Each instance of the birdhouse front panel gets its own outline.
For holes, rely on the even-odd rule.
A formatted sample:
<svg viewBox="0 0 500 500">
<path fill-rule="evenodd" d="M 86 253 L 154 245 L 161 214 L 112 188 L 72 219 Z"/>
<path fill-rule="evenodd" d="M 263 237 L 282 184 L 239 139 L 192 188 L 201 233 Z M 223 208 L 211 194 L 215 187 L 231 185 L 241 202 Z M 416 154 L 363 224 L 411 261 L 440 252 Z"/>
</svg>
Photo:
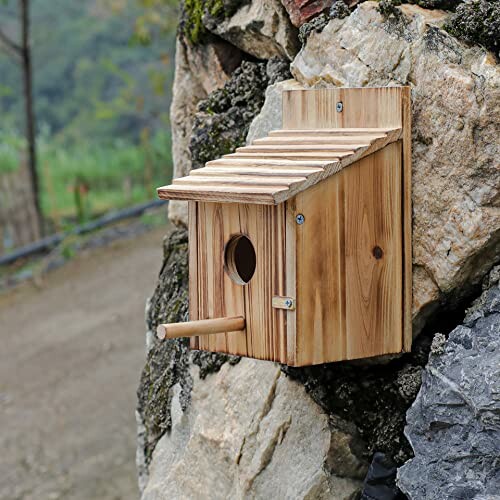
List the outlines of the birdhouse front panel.
<svg viewBox="0 0 500 500">
<path fill-rule="evenodd" d="M 253 357 L 300 366 L 408 351 L 411 346 L 411 171 L 410 96 L 408 87 L 293 90 L 283 92 L 283 127 L 221 158 L 158 190 L 160 198 L 189 200 L 190 322 L 158 326 L 159 338 L 190 337 L 193 348 Z"/>
<path fill-rule="evenodd" d="M 275 206 L 250 204 L 189 202 L 189 258 L 190 320 L 197 320 L 240 316 L 245 318 L 245 328 L 240 331 L 216 333 L 192 338 L 191 348 L 235 354 L 286 363 L 286 311 L 272 307 L 273 296 L 286 294 L 285 242 L 286 238 L 285 219 L 285 206 L 281 204 Z"/>
</svg>

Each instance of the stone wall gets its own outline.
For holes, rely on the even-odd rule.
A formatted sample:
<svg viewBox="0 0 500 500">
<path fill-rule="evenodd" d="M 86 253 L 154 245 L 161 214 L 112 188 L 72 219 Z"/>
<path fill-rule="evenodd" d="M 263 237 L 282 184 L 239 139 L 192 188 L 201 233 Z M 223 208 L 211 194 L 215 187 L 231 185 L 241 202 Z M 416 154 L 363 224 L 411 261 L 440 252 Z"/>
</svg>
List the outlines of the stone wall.
<svg viewBox="0 0 500 500">
<path fill-rule="evenodd" d="M 287 87 L 410 85 L 412 90 L 413 147 L 413 291 L 414 341 L 412 352 L 397 358 L 338 363 L 298 369 L 268 363 L 188 350 L 184 340 L 158 342 L 152 333 L 159 321 L 183 321 L 187 315 L 187 245 L 185 209 L 181 203 L 170 204 L 170 218 L 180 227 L 165 240 L 165 261 L 156 290 L 147 307 L 148 358 L 141 380 L 137 415 L 139 428 L 138 467 L 143 498 L 333 498 L 468 498 L 493 492 L 479 483 L 497 481 L 494 453 L 500 449 L 498 372 L 486 368 L 499 365 L 498 270 L 490 271 L 500 259 L 500 171 L 498 167 L 498 128 L 500 117 L 498 54 L 498 3 L 478 0 L 460 3 L 443 0 L 420 0 L 401 5 L 400 0 L 303 2 L 294 0 L 224 1 L 196 9 L 196 2 L 185 2 L 179 31 L 172 115 L 176 177 L 280 126 L 281 90 Z M 481 291 L 485 290 L 461 325 L 465 309 Z M 446 405 L 441 406 L 436 397 L 446 395 Z"/>
</svg>

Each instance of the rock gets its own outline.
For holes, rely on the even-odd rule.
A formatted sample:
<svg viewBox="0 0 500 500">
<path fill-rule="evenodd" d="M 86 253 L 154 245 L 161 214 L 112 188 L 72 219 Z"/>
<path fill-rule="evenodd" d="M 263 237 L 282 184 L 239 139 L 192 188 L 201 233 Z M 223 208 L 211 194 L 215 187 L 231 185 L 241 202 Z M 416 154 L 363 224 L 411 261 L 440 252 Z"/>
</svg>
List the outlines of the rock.
<svg viewBox="0 0 500 500">
<path fill-rule="evenodd" d="M 314 32 L 318 33 L 322 31 L 324 27 L 328 24 L 329 18 L 326 14 L 322 13 L 310 21 L 306 23 L 302 24 L 299 30 L 299 40 L 303 46 L 305 44 L 310 34 Z"/>
<path fill-rule="evenodd" d="M 217 16 L 213 16 L 206 9 L 203 18 L 203 24 L 208 30 L 226 40 L 243 51 L 259 59 L 268 59 L 275 56 L 291 60 L 299 50 L 298 33 L 296 28 L 292 25 L 286 12 L 279 0 L 254 0 L 244 3 L 232 16 L 221 19 Z"/>
<path fill-rule="evenodd" d="M 440 500 L 444 498 L 497 498 L 500 482 L 500 464 L 499 460 L 500 440 L 500 289 L 498 281 L 500 266 L 495 269 L 497 282 L 487 289 L 469 311 L 463 324 L 452 330 L 441 354 L 433 354 L 424 372 L 422 386 L 415 402 L 408 412 L 405 432 L 416 456 L 398 470 L 398 485 L 410 499 Z"/>
<path fill-rule="evenodd" d="M 241 65 L 233 74 L 223 88 L 214 92 L 206 99 L 199 103 L 194 119 L 190 141 L 191 165 L 193 169 L 203 167 L 206 162 L 232 152 L 238 147 L 244 145 L 249 126 L 252 120 L 259 111 L 264 101 L 265 90 L 268 82 L 265 63 L 244 61 Z"/>
<path fill-rule="evenodd" d="M 194 381 L 189 409 L 183 411 L 180 384 L 173 389 L 171 430 L 157 444 L 150 467 L 150 476 L 141 500 L 189 498 L 195 500 L 209 498 L 217 499 L 269 498 L 270 493 L 275 498 L 302 499 L 348 499 L 357 492 L 361 485 L 359 478 L 368 467 L 356 457 L 350 447 L 351 435 L 342 440 L 342 430 L 333 431 L 337 438 L 333 440 L 328 418 L 308 396 L 302 386 L 288 379 L 274 363 L 245 359 L 233 367 L 226 363 L 217 374 L 208 376 L 202 383 L 198 377 L 196 367 L 191 367 L 191 377 Z M 343 478 L 332 473 L 329 459 L 338 455 L 346 458 L 342 464 Z"/>
<path fill-rule="evenodd" d="M 282 125 L 282 91 L 290 86 L 289 82 L 285 81 L 268 86 L 265 92 L 265 99 L 264 104 L 260 112 L 253 120 L 250 125 L 246 139 L 246 143 L 249 144 L 256 139 L 264 137 L 272 130 L 280 129 Z"/>
<path fill-rule="evenodd" d="M 288 60 L 277 57 L 272 57 L 267 61 L 266 68 L 266 73 L 268 77 L 268 85 L 272 85 L 278 82 L 285 80 L 291 79 L 290 64 Z"/>
<path fill-rule="evenodd" d="M 364 482 L 360 500 L 396 500 L 401 498 L 400 493 L 396 485 L 396 481 L 397 469 L 394 463 L 390 460 L 382 453 L 376 452 L 374 456 L 368 472 Z"/>
<path fill-rule="evenodd" d="M 451 34 L 470 43 L 482 45 L 492 51 L 500 58 L 500 3 L 496 0 L 472 0 L 461 4 L 457 7 L 456 12 L 446 24 L 445 29 Z"/>
<path fill-rule="evenodd" d="M 350 15 L 351 12 L 349 8 L 361 2 L 355 1 L 334 0 L 330 9 L 329 15 L 331 19 L 338 18 L 342 19 Z"/>
<path fill-rule="evenodd" d="M 175 73 L 172 102 L 170 112 L 172 135 L 172 153 L 174 168 L 174 177 L 180 177 L 186 175 L 191 169 L 191 159 L 189 149 L 189 143 L 194 115 L 197 104 L 200 100 L 206 98 L 208 94 L 223 86 L 231 74 L 241 61 L 241 51 L 224 41 L 212 39 L 205 44 L 194 47 L 181 38 L 178 38 L 176 44 Z M 174 201 L 169 203 L 169 217 L 175 224 L 185 224 L 187 220 L 187 207 L 185 202 Z"/>
<path fill-rule="evenodd" d="M 327 9 L 333 4 L 333 0 L 281 0 L 290 17 L 291 22 L 294 26 L 299 27 Z"/>
<path fill-rule="evenodd" d="M 152 452 L 158 440 L 171 425 L 169 406 L 172 386 L 180 382 L 183 388 L 183 402 L 189 397 L 191 381 L 187 373 L 186 363 L 187 357 L 187 342 L 183 339 L 161 342 L 157 340 L 155 333 L 157 324 L 161 323 L 182 321 L 186 319 L 188 302 L 188 283 L 187 232 L 183 230 L 177 230 L 164 240 L 164 259 L 157 286 L 151 299 L 146 302 L 146 320 L 147 328 L 146 341 L 148 356 L 147 361 L 142 373 L 138 393 L 138 405 L 136 413 L 136 419 L 138 427 L 138 443 L 136 457 L 140 490 L 147 484 L 149 464 Z"/>
<path fill-rule="evenodd" d="M 500 72 L 492 55 L 477 47 L 468 48 L 437 27 L 446 19 L 441 11 L 426 11 L 415 5 L 402 5 L 400 17 L 386 19 L 378 12 L 376 2 L 364 2 L 348 18 L 331 20 L 321 33 L 311 33 L 305 46 L 292 63 L 292 74 L 304 86 L 342 85 L 347 86 L 412 85 L 413 143 L 413 186 L 414 334 L 418 333 L 440 303 L 455 304 L 470 294 L 494 262 L 500 258 L 500 171 L 498 167 L 498 123 L 500 119 Z"/>
</svg>

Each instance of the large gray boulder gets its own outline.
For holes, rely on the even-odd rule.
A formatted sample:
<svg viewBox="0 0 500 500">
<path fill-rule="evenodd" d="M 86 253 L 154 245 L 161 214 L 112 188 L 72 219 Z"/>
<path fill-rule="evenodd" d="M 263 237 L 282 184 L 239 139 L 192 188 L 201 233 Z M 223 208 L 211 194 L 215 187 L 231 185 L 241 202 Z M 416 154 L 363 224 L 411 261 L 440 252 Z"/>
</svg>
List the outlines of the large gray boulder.
<svg viewBox="0 0 500 500">
<path fill-rule="evenodd" d="M 415 457 L 398 470 L 398 485 L 410 499 L 440 500 L 446 498 L 498 498 L 500 486 L 500 288 L 499 284 L 500 266 L 492 272 L 488 288 L 469 311 L 462 325 L 453 330 L 444 345 L 434 341 L 435 348 L 423 375 L 422 386 L 415 402 L 408 412 L 405 433 L 415 453 Z"/>
</svg>

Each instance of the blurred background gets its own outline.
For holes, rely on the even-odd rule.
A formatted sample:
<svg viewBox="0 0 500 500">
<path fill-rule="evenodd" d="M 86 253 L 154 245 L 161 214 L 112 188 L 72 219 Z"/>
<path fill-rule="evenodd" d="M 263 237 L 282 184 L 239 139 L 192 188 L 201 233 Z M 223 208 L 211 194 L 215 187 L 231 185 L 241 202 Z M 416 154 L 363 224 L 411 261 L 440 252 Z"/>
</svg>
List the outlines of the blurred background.
<svg viewBox="0 0 500 500">
<path fill-rule="evenodd" d="M 51 498 L 138 498 L 135 467 L 135 393 L 144 359 L 144 303 L 152 291 L 161 260 L 161 240 L 168 230 L 165 207 L 156 198 L 155 187 L 169 183 L 172 173 L 169 109 L 173 76 L 177 2 L 173 0 L 0 0 L 0 450 L 0 499 Z"/>
</svg>

